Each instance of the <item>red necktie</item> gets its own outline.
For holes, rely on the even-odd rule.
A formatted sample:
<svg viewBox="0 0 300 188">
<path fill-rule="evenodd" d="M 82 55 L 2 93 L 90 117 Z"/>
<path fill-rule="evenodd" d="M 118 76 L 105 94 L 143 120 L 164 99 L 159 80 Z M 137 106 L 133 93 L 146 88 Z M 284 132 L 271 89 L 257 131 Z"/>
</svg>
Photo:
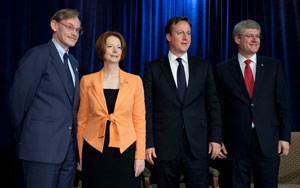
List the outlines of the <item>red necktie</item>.
<svg viewBox="0 0 300 188">
<path fill-rule="evenodd" d="M 250 98 L 252 98 L 254 86 L 254 80 L 252 71 L 249 64 L 252 62 L 250 61 L 252 60 L 248 59 L 245 61 L 246 67 L 245 66 L 244 76 L 245 82 Z"/>
</svg>

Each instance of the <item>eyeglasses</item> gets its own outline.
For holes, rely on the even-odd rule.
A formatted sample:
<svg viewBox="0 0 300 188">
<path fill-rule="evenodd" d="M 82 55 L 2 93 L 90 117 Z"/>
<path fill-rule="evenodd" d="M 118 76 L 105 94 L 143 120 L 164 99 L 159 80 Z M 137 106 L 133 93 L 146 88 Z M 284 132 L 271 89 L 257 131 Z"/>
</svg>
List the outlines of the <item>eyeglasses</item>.
<svg viewBox="0 0 300 188">
<path fill-rule="evenodd" d="M 67 31 L 70 32 L 76 31 L 76 33 L 79 33 L 77 34 L 82 35 L 83 33 L 83 29 L 81 28 L 74 28 L 73 26 L 64 24 L 65 23 L 59 22 L 57 23 L 59 23 L 66 27 Z"/>
<path fill-rule="evenodd" d="M 244 35 L 240 34 L 239 36 L 243 36 L 249 39 L 251 38 L 260 39 L 263 37 L 260 35 L 247 35 L 249 34 Z"/>
</svg>

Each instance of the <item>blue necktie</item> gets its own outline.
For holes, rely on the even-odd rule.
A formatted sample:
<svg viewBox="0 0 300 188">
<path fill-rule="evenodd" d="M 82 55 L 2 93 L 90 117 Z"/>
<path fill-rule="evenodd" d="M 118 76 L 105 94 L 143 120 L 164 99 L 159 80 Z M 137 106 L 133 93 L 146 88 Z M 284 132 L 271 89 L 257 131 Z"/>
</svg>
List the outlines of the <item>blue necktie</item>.
<svg viewBox="0 0 300 188">
<path fill-rule="evenodd" d="M 66 70 L 67 76 L 70 82 L 71 80 L 72 84 L 72 86 L 73 84 L 74 86 L 72 76 L 69 68 L 68 61 L 69 56 L 68 53 L 65 53 L 63 57 L 64 59 L 64 65 Z"/>
<path fill-rule="evenodd" d="M 186 89 L 186 81 L 185 72 L 182 62 L 182 58 L 177 58 L 176 60 L 178 61 L 179 65 L 178 64 L 177 75 L 177 84 L 178 88 L 177 86 L 179 96 L 181 100 L 182 101 L 183 101 Z"/>
</svg>

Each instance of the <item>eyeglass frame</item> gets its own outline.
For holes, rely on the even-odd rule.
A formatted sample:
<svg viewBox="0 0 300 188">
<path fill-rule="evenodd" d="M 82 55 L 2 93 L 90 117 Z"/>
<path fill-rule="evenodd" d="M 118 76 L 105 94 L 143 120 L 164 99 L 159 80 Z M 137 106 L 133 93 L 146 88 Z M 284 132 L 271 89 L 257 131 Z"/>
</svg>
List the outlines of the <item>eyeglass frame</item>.
<svg viewBox="0 0 300 188">
<path fill-rule="evenodd" d="M 80 34 L 78 35 L 83 35 L 83 31 L 84 32 L 82 27 L 78 28 L 77 29 L 70 25 L 65 24 L 61 22 L 56 22 L 59 23 L 66 27 L 68 31 L 72 32 L 70 31 L 76 31 L 76 33 Z"/>
<path fill-rule="evenodd" d="M 258 35 L 246 34 L 239 34 L 239 36 L 243 36 L 247 38 L 251 38 L 260 39 L 261 40 L 262 39 L 262 35 Z"/>
</svg>

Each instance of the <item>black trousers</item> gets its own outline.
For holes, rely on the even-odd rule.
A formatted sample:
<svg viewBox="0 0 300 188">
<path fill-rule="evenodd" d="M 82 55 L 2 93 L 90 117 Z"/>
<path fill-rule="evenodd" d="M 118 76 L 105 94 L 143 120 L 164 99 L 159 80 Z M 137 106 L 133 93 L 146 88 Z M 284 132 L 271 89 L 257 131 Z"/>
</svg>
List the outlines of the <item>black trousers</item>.
<svg viewBox="0 0 300 188">
<path fill-rule="evenodd" d="M 257 135 L 255 129 L 253 129 L 251 135 L 251 142 L 248 153 L 240 157 L 231 156 L 223 161 L 223 166 L 221 170 L 220 183 L 220 188 L 249 188 L 251 183 L 251 172 L 252 172 L 255 188 L 277 188 L 278 180 L 278 175 L 280 159 L 278 155 L 273 157 L 268 158 L 264 156 L 260 147 L 258 141 Z"/>
<path fill-rule="evenodd" d="M 82 178 L 83 188 L 139 188 L 140 184 L 140 176 L 135 178 L 134 173 L 134 167 L 135 143 L 133 144 L 121 154 L 119 148 L 104 147 L 103 154 L 84 141 L 83 149 L 82 168 Z"/>
<path fill-rule="evenodd" d="M 180 174 L 183 173 L 185 182 L 187 188 L 208 188 L 208 158 L 204 157 L 200 159 L 196 159 L 191 152 L 186 136 L 185 131 L 183 131 L 182 140 L 179 151 L 175 158 L 172 160 L 163 161 L 165 160 L 155 160 L 155 167 L 157 176 L 157 180 L 158 188 L 179 188 L 180 184 Z"/>
</svg>

